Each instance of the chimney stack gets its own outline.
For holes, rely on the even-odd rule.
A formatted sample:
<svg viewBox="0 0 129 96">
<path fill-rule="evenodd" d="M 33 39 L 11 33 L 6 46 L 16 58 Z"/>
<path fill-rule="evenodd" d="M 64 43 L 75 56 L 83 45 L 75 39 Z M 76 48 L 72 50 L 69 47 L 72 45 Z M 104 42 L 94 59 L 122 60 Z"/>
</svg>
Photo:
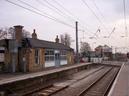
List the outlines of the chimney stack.
<svg viewBox="0 0 129 96">
<path fill-rule="evenodd" d="M 21 42 L 22 36 L 22 32 L 23 26 L 19 25 L 15 25 L 17 26 L 14 26 L 15 30 L 15 38 L 17 42 Z"/>
<path fill-rule="evenodd" d="M 57 43 L 59 43 L 59 39 L 57 34 L 55 41 Z"/>
<path fill-rule="evenodd" d="M 35 31 L 35 29 L 34 29 L 32 34 L 32 38 L 35 39 L 37 39 L 37 35 Z"/>
</svg>

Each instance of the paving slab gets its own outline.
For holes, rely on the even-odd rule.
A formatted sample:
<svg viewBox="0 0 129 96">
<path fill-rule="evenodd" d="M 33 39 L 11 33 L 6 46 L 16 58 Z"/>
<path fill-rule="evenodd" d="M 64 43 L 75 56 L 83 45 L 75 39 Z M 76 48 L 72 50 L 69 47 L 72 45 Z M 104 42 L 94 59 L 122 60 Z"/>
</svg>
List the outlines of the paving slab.
<svg viewBox="0 0 129 96">
<path fill-rule="evenodd" d="M 119 72 L 117 78 L 116 76 L 116 80 L 115 80 L 113 85 L 108 95 L 109 96 L 129 96 L 129 62 L 125 63 L 124 63 L 121 68 Z"/>
</svg>

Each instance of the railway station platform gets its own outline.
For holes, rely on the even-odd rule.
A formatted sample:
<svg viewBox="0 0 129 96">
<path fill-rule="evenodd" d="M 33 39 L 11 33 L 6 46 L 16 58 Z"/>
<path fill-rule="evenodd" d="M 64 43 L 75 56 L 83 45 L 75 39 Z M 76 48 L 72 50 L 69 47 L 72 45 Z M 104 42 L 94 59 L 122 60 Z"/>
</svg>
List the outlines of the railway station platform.
<svg viewBox="0 0 129 96">
<path fill-rule="evenodd" d="M 115 81 L 114 82 L 112 87 L 108 95 L 109 96 L 129 96 L 129 62 L 127 63 L 123 63 L 123 64 L 117 76 Z"/>
<path fill-rule="evenodd" d="M 34 79 L 32 78 L 40 77 L 53 74 L 55 73 L 59 73 L 63 74 L 64 71 L 66 71 L 66 72 L 70 70 L 80 68 L 85 67 L 92 64 L 93 63 L 81 63 L 83 64 L 79 63 L 81 64 L 75 64 L 68 66 L 60 67 L 49 70 L 42 71 L 40 72 L 30 73 L 24 74 L 26 73 L 22 74 L 18 74 L 14 75 L 13 73 L 13 75 L 9 74 L 1 74 L 0 77 L 0 87 L 2 85 L 9 84 L 15 82 L 21 81 L 29 79 Z"/>
</svg>

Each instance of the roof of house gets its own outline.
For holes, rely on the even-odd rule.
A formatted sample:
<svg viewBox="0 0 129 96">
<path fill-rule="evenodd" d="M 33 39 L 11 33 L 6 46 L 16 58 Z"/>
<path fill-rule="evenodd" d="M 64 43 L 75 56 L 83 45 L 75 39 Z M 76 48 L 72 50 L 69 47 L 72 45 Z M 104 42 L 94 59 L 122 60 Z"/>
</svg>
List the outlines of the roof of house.
<svg viewBox="0 0 129 96">
<path fill-rule="evenodd" d="M 29 43 L 30 47 L 35 48 L 43 48 L 56 49 L 69 50 L 74 50 L 68 46 L 65 45 L 61 43 L 52 42 L 43 40 L 35 39 L 31 38 L 27 38 L 27 40 L 28 40 L 30 44 Z"/>
<path fill-rule="evenodd" d="M 26 40 L 27 46 L 27 47 L 36 48 L 43 48 L 54 49 L 67 50 L 74 50 L 68 46 L 65 45 L 61 43 L 52 42 L 38 39 L 28 38 L 24 38 L 25 42 Z M 13 39 L 3 39 L 1 40 L 0 41 L 0 46 L 6 46 L 8 43 L 5 41 L 9 41 Z"/>
</svg>

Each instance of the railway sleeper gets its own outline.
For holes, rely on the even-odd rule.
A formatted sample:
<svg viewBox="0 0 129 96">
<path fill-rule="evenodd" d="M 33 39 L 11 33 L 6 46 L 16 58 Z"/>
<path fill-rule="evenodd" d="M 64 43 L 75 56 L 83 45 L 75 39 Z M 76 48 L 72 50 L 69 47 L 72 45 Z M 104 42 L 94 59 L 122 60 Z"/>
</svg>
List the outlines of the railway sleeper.
<svg viewBox="0 0 129 96">
<path fill-rule="evenodd" d="M 51 86 L 50 88 L 44 89 L 37 93 L 38 94 L 34 96 L 49 96 L 62 90 L 68 87 L 69 86 L 53 86 L 55 85 Z"/>
</svg>

